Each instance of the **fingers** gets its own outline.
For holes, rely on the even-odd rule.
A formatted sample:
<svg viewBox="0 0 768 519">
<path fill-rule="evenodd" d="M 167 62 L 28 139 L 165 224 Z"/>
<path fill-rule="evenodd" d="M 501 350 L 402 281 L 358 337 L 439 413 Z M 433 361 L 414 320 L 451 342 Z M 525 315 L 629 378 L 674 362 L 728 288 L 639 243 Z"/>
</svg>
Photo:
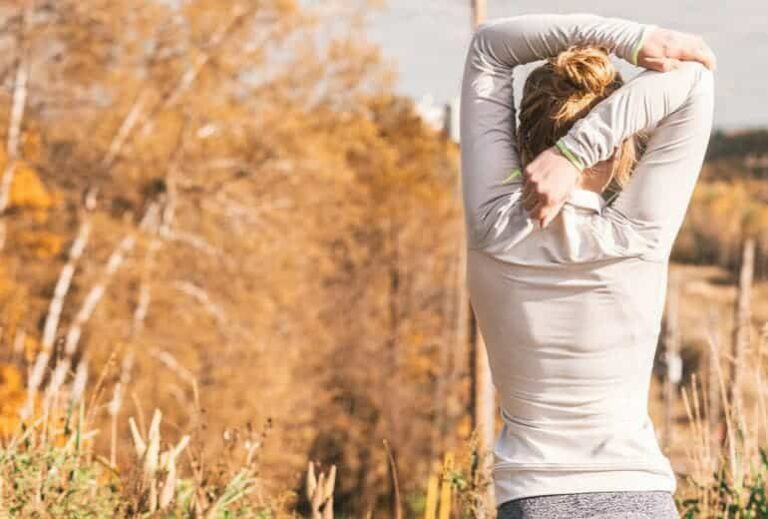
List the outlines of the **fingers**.
<svg viewBox="0 0 768 519">
<path fill-rule="evenodd" d="M 523 186 L 522 204 L 524 208 L 529 214 L 529 218 L 535 218 L 534 213 L 541 210 L 544 204 L 544 200 L 535 190 L 531 182 L 526 181 Z"/>
<path fill-rule="evenodd" d="M 546 228 L 554 219 L 558 214 L 560 210 L 561 204 L 559 206 L 547 205 L 543 203 L 538 203 L 531 212 L 531 218 L 535 220 L 539 224 L 540 228 Z"/>
<path fill-rule="evenodd" d="M 696 61 L 701 63 L 711 70 L 715 70 L 716 64 L 716 59 L 714 53 L 701 36 L 693 35 L 689 35 L 689 37 L 682 47 L 678 57 L 683 60 Z"/>
<path fill-rule="evenodd" d="M 524 197 L 522 202 L 524 209 L 530 213 L 539 202 L 539 198 L 537 197 L 535 193 L 530 193 Z"/>
<path fill-rule="evenodd" d="M 523 206 L 528 213 L 530 218 L 537 222 L 540 228 L 544 228 L 548 226 L 551 221 L 555 218 L 559 211 L 559 208 L 553 207 L 550 202 L 549 198 L 543 195 L 539 195 L 534 189 L 530 183 L 525 183 L 523 189 L 522 202 Z"/>
<path fill-rule="evenodd" d="M 530 214 L 530 218 L 534 220 L 539 224 L 540 228 L 543 227 L 544 214 L 544 210 L 545 206 L 543 202 L 539 201 L 533 208 L 529 213 Z"/>
<path fill-rule="evenodd" d="M 696 43 L 692 50 L 692 59 L 699 61 L 712 71 L 716 68 L 716 61 L 714 53 L 701 37 L 696 36 L 695 39 Z"/>
<path fill-rule="evenodd" d="M 643 64 L 646 68 L 657 71 L 664 72 L 670 71 L 675 69 L 681 64 L 680 60 L 672 58 L 647 58 Z"/>
<path fill-rule="evenodd" d="M 541 224 L 542 228 L 546 228 L 551 222 L 554 219 L 558 212 L 555 208 L 550 209 L 552 210 L 547 211 L 545 215 L 542 218 Z"/>
<path fill-rule="evenodd" d="M 684 60 L 695 61 L 701 62 L 704 65 L 711 70 L 715 70 L 716 66 L 716 59 L 714 53 L 711 49 L 700 36 L 691 35 L 681 48 L 677 57 Z"/>
<path fill-rule="evenodd" d="M 523 205 L 531 218 L 541 220 L 550 205 L 546 197 L 539 197 L 534 194 L 523 200 Z"/>
<path fill-rule="evenodd" d="M 702 62 L 706 67 L 713 71 L 717 70 L 716 69 L 716 58 L 714 53 L 707 45 L 702 42 L 701 46 L 697 50 L 698 61 Z"/>
<path fill-rule="evenodd" d="M 559 212 L 559 207 L 548 204 L 541 200 L 539 200 L 529 212 L 530 218 L 537 222 L 540 228 L 546 228 L 557 215 Z"/>
<path fill-rule="evenodd" d="M 663 29 L 657 29 L 647 39 L 639 54 L 638 59 L 638 65 L 654 70 L 663 71 L 673 70 L 679 66 L 679 61 L 696 61 L 701 63 L 713 72 L 716 68 L 716 58 L 714 53 L 701 36 L 693 34 Z"/>
<path fill-rule="evenodd" d="M 662 60 L 661 61 L 661 70 L 664 72 L 674 70 L 680 66 L 681 62 L 680 60 L 672 58 L 667 58 Z"/>
<path fill-rule="evenodd" d="M 536 186 L 533 182 L 527 180 L 524 182 L 523 189 L 522 202 L 525 209 L 529 211 L 534 207 L 539 199 L 540 195 Z"/>
<path fill-rule="evenodd" d="M 531 213 L 531 218 L 537 222 L 540 228 L 545 228 L 556 218 L 560 211 L 560 207 L 552 206 L 547 206 L 541 203 L 539 203 Z"/>
</svg>

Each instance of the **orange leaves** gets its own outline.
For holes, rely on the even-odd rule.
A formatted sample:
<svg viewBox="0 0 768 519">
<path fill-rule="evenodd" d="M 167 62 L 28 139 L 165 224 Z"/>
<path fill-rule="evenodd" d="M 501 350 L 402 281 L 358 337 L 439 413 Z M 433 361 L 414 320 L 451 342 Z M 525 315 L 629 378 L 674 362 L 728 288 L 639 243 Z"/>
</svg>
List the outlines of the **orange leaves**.
<svg viewBox="0 0 768 519">
<path fill-rule="evenodd" d="M 29 160 L 37 160 L 41 156 L 42 148 L 42 134 L 38 131 L 27 131 L 23 133 L 21 141 L 22 156 Z"/>
<path fill-rule="evenodd" d="M 23 161 L 17 161 L 14 168 L 9 200 L 9 208 L 12 209 L 29 211 L 33 224 L 32 229 L 47 221 L 49 212 L 55 203 L 55 199 L 42 182 L 38 174 L 30 165 Z M 19 230 L 13 233 L 14 241 L 22 250 L 30 252 L 35 256 L 42 259 L 54 257 L 59 254 L 63 245 L 63 240 L 61 236 L 47 230 L 30 230 L 28 226 L 27 230 Z"/>
<path fill-rule="evenodd" d="M 715 262 L 724 266 L 734 264 L 737 260 L 741 242 L 745 236 L 752 236 L 763 241 L 768 235 L 768 205 L 766 201 L 766 193 L 761 191 L 761 180 L 700 181 L 695 191 L 686 218 L 675 246 L 675 259 L 700 262 Z"/>
<path fill-rule="evenodd" d="M 23 208 L 47 210 L 52 207 L 54 200 L 40 179 L 37 172 L 29 165 L 22 161 L 18 161 L 14 168 L 14 172 L 13 181 L 11 185 L 10 200 L 10 208 Z"/>
<path fill-rule="evenodd" d="M 371 94 L 384 90 L 380 57 L 349 17 L 350 5 L 306 7 L 300 0 L 233 1 L 201 0 L 172 9 L 159 2 L 102 2 L 87 24 L 87 9 L 65 0 L 75 11 L 55 22 L 64 33 L 61 62 L 41 64 L 25 130 L 41 116 L 34 107 L 45 106 L 43 139 L 26 139 L 13 183 L 6 254 L 18 265 L 7 280 L 0 278 L 0 322 L 4 344 L 11 344 L 22 328 L 30 334 L 16 351 L 30 363 L 38 346 L 33 332 L 47 315 L 60 272 L 69 272 L 72 290 L 61 299 L 59 336 L 85 305 L 113 248 L 151 204 L 163 203 L 161 232 L 135 232 L 137 243 L 85 329 L 81 344 L 95 367 L 129 334 L 136 347 L 138 367 L 130 390 L 167 410 L 181 429 L 194 420 L 186 373 L 200 378 L 204 403 L 214 422 L 232 424 L 273 414 L 277 423 L 295 424 L 265 451 L 280 476 L 291 473 L 322 429 L 350 431 L 343 447 L 348 470 L 358 470 L 366 479 L 348 478 L 347 495 L 365 495 L 361 501 L 374 502 L 387 474 L 382 453 L 367 454 L 372 436 L 392 432 L 404 459 L 419 459 L 431 439 L 435 378 L 451 363 L 443 346 L 451 336 L 449 293 L 455 244 L 449 239 L 458 227 L 456 147 L 422 124 L 407 100 Z M 86 218 L 93 235 L 79 260 L 65 266 L 63 250 Z M 83 210 L 83 194 L 98 190 L 93 210 Z M 324 386 L 329 376 L 349 388 L 334 405 L 340 384 Z M 168 371 L 149 350 L 176 364 Z M 254 12 L 235 21 L 238 6 Z M 48 88 L 46 73 L 63 81 Z"/>
<path fill-rule="evenodd" d="M 0 394 L 4 395 L 19 390 L 23 390 L 22 376 L 18 369 L 15 366 L 7 364 L 0 364 Z"/>
<path fill-rule="evenodd" d="M 754 235 L 768 230 L 768 218 L 766 201 L 759 198 L 756 191 L 749 181 L 722 182 L 718 181 L 699 185 L 694 195 L 692 210 L 703 220 L 707 220 L 718 227 L 720 231 L 739 235 L 743 233 Z"/>
<path fill-rule="evenodd" d="M 61 236 L 47 231 L 36 231 L 34 232 L 20 232 L 15 236 L 15 240 L 24 248 L 29 251 L 37 257 L 41 259 L 51 258 L 57 255 L 61 252 L 63 244 L 63 240 Z"/>
<path fill-rule="evenodd" d="M 19 424 L 19 409 L 24 405 L 26 398 L 26 393 L 23 386 L 21 373 L 16 366 L 4 363 L 0 365 L 0 437 L 5 438 L 9 437 L 16 431 Z"/>
<path fill-rule="evenodd" d="M 16 339 L 20 324 L 27 309 L 26 287 L 19 284 L 14 276 L 8 273 L 4 265 L 0 262 L 0 343 L 10 347 Z"/>
</svg>

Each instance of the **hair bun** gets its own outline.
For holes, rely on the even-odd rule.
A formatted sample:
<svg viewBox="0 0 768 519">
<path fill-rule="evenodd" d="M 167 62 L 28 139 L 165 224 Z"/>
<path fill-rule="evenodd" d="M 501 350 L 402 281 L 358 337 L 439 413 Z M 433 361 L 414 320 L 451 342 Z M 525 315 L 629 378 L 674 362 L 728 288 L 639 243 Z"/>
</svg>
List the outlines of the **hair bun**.
<svg viewBox="0 0 768 519">
<path fill-rule="evenodd" d="M 575 90 L 600 96 L 604 93 L 605 89 L 617 80 L 617 71 L 605 50 L 597 47 L 571 47 L 550 60 L 553 71 L 572 85 Z"/>
</svg>

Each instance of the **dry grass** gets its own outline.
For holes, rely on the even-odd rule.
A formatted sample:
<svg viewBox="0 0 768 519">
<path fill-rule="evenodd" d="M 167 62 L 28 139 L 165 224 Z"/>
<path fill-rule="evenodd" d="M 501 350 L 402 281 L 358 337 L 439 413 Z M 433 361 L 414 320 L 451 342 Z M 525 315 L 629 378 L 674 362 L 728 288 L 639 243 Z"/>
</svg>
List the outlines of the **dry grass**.
<svg viewBox="0 0 768 519">
<path fill-rule="evenodd" d="M 695 374 L 689 387 L 681 390 L 688 420 L 689 434 L 685 447 L 690 469 L 678 494 L 684 517 L 720 517 L 749 518 L 768 517 L 768 501 L 765 487 L 768 482 L 768 402 L 766 395 L 764 355 L 768 346 L 768 322 L 764 327 L 755 347 L 750 349 L 747 366 L 749 384 L 745 384 L 744 406 L 740 409 L 728 400 L 727 371 L 718 352 L 723 349 L 714 333 L 710 337 L 710 357 L 713 361 L 715 377 L 703 385 Z M 713 417 L 713 410 L 707 395 L 711 394 L 707 386 L 715 383 L 723 406 L 722 417 Z"/>
<path fill-rule="evenodd" d="M 288 514 L 282 504 L 265 498 L 260 491 L 258 475 L 258 455 L 263 445 L 264 434 L 243 434 L 229 429 L 224 436 L 226 455 L 219 464 L 207 465 L 194 447 L 194 440 L 188 433 L 172 442 L 165 440 L 162 432 L 162 413 L 156 409 L 146 430 L 133 416 L 129 420 L 131 434 L 130 448 L 129 463 L 119 466 L 99 452 L 94 440 L 101 432 L 95 424 L 108 422 L 101 416 L 110 406 L 104 403 L 103 381 L 108 367 L 85 395 L 78 387 L 86 382 L 75 378 L 72 383 L 57 387 L 55 391 L 33 396 L 34 405 L 27 419 L 6 421 L 0 456 L 0 517 L 188 517 L 211 519 L 227 517 L 275 517 Z M 23 399 L 18 399 L 16 413 L 21 412 Z M 14 370 L 9 365 L 4 371 Z"/>
<path fill-rule="evenodd" d="M 81 517 L 296 517 L 298 497 L 291 492 L 278 496 L 266 495 L 262 485 L 264 476 L 259 473 L 259 457 L 269 430 L 229 429 L 224 433 L 221 454 L 213 464 L 202 455 L 211 436 L 199 435 L 196 427 L 179 430 L 164 425 L 162 412 L 157 411 L 146 421 L 139 401 L 126 434 L 118 441 L 117 434 L 124 395 L 130 394 L 130 358 L 119 362 L 114 353 L 94 381 L 76 375 L 49 391 L 43 383 L 29 388 L 13 363 L 0 366 L 4 404 L 0 416 L 4 441 L 0 453 L 0 516 Z M 768 479 L 768 458 L 764 449 L 768 444 L 768 404 L 765 369 L 768 346 L 768 324 L 750 345 L 744 383 L 744 407 L 738 410 L 728 401 L 730 362 L 726 340 L 730 319 L 712 320 L 713 315 L 728 315 L 735 294 L 717 269 L 673 266 L 687 273 L 683 326 L 686 347 L 698 349 L 704 337 L 707 350 L 701 351 L 689 384 L 681 388 L 674 443 L 667 450 L 680 477 L 677 500 L 683 518 L 768 518 L 765 484 Z M 487 453 L 481 454 L 472 440 L 454 457 L 450 456 L 435 467 L 421 494 L 400 495 L 395 506 L 406 517 L 490 517 L 494 513 L 487 501 Z M 305 479 L 308 512 L 323 518 L 332 517 L 336 471 L 318 474 L 311 463 Z M 722 417 L 712 417 L 710 384 L 714 384 L 724 406 Z M 759 305 L 767 284 L 755 286 L 756 319 L 764 318 L 767 307 Z M 192 376 L 195 409 L 190 411 L 203 420 L 196 383 Z M 19 413 L 27 402 L 33 403 L 25 419 L 19 419 Z M 56 368 L 50 365 L 40 380 L 49 380 Z M 714 379 L 706 375 L 711 364 Z M 396 478 L 398 467 L 392 465 L 392 473 Z"/>
</svg>

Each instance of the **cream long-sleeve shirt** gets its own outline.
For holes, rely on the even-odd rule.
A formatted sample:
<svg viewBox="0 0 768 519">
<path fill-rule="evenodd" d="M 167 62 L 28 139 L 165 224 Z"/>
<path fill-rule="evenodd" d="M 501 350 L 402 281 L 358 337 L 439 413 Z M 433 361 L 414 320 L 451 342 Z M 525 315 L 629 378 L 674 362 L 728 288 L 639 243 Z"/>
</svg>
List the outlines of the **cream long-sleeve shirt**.
<svg viewBox="0 0 768 519">
<path fill-rule="evenodd" d="M 586 14 L 536 15 L 499 19 L 482 25 L 473 37 L 467 57 L 461 97 L 462 180 L 467 238 L 467 275 L 470 298 L 486 345 L 504 425 L 493 447 L 493 474 L 497 505 L 511 499 L 548 494 L 630 490 L 676 490 L 676 480 L 668 459 L 662 454 L 647 408 L 649 386 L 666 293 L 669 254 L 683 219 L 702 164 L 712 125 L 714 80 L 711 71 L 699 63 L 684 62 L 678 69 L 664 73 L 645 70 L 596 106 L 557 145 L 577 165 L 586 168 L 608 158 L 623 139 L 643 129 L 650 133 L 648 144 L 627 185 L 610 204 L 595 192 L 577 189 L 546 229 L 540 229 L 521 205 L 522 177 L 510 174 L 521 167 L 516 147 L 512 73 L 515 66 L 554 56 L 572 44 L 600 44 L 631 63 L 636 63 L 638 49 L 652 25 Z"/>
</svg>

